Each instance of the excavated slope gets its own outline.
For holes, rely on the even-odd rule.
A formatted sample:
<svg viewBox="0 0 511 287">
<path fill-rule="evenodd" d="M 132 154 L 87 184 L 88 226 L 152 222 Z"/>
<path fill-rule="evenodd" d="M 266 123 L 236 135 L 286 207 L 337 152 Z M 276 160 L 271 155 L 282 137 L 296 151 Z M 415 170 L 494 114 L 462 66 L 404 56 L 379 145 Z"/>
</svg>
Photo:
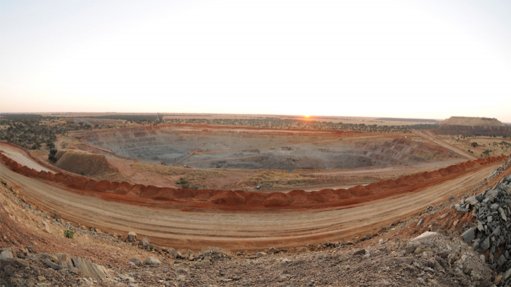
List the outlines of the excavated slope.
<svg viewBox="0 0 511 287">
<path fill-rule="evenodd" d="M 163 126 L 162 127 L 126 128 L 80 133 L 77 138 L 99 148 L 109 150 L 119 156 L 141 160 L 160 162 L 172 165 L 185 165 L 200 168 L 282 169 L 286 170 L 303 169 L 366 168 L 413 164 L 446 160 L 459 157 L 447 149 L 408 134 L 398 135 L 349 135 L 333 132 L 315 132 L 243 129 L 184 127 Z"/>
</svg>

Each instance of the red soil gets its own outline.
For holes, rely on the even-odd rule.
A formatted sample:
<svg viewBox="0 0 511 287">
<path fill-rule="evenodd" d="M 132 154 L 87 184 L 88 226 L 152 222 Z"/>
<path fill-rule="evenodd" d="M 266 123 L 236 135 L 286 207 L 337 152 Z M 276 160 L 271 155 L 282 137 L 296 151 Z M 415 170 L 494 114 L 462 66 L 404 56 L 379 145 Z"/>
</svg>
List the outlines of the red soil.
<svg viewBox="0 0 511 287">
<path fill-rule="evenodd" d="M 357 186 L 347 189 L 327 189 L 311 192 L 296 190 L 286 193 L 266 193 L 226 190 L 189 190 L 142 185 L 123 182 L 98 181 L 82 176 L 60 173 L 39 172 L 22 165 L 0 153 L 0 160 L 12 170 L 23 175 L 48 181 L 67 187 L 70 191 L 97 197 L 104 199 L 156 207 L 190 209 L 209 209 L 255 211 L 260 210 L 328 208 L 335 207 L 344 207 L 370 201 L 417 191 L 477 170 L 484 166 L 504 160 L 504 156 L 473 160 L 461 163 L 437 170 L 407 175 L 391 180 L 385 180 L 364 186 Z"/>
</svg>

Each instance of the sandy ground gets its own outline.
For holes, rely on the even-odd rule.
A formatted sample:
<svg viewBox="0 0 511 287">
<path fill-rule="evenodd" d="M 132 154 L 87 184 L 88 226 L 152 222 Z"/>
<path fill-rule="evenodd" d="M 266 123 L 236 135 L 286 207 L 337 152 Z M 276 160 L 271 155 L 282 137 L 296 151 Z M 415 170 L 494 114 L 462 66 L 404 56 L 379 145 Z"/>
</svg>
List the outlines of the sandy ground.
<svg viewBox="0 0 511 287">
<path fill-rule="evenodd" d="M 123 233 L 134 231 L 142 235 L 150 237 L 153 242 L 166 246 L 179 247 L 191 247 L 198 249 L 213 246 L 228 249 L 258 249 L 268 247 L 281 247 L 302 246 L 309 243 L 332 241 L 374 231 L 400 218 L 413 214 L 436 202 L 447 200 L 449 196 L 474 188 L 496 168 L 497 164 L 484 167 L 474 172 L 413 193 L 373 201 L 348 208 L 324 210 L 304 210 L 299 212 L 287 211 L 271 211 L 263 213 L 206 211 L 195 212 L 172 209 L 162 209 L 137 206 L 98 199 L 93 197 L 83 196 L 45 182 L 20 175 L 0 165 L 0 177 L 9 184 L 20 189 L 21 194 L 30 202 L 44 209 L 55 213 L 66 219 L 83 225 L 96 227 L 109 231 Z M 31 161 L 27 156 L 23 161 Z"/>
</svg>

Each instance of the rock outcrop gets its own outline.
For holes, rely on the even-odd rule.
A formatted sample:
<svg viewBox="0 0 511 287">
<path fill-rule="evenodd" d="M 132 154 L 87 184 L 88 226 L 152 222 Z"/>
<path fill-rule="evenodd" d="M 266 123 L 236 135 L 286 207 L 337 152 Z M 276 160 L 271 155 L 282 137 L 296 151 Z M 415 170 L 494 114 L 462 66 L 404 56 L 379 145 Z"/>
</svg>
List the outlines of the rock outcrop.
<svg viewBox="0 0 511 287">
<path fill-rule="evenodd" d="M 463 232 L 462 239 L 484 255 L 489 265 L 495 270 L 500 273 L 500 286 L 511 286 L 511 176 L 508 176 L 493 188 L 488 190 L 481 194 L 467 198 L 461 203 L 454 207 L 460 212 L 472 212 L 475 218 L 475 225 L 470 227 Z"/>
</svg>

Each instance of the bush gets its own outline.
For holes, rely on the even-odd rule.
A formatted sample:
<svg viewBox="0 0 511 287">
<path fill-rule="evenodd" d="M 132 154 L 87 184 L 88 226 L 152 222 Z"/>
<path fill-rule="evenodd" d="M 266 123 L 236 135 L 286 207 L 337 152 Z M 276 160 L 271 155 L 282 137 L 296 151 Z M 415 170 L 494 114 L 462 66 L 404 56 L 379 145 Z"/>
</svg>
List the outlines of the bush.
<svg viewBox="0 0 511 287">
<path fill-rule="evenodd" d="M 50 162 L 55 163 L 57 160 L 56 153 L 57 155 L 57 150 L 53 148 L 49 151 L 48 159 Z"/>
<path fill-rule="evenodd" d="M 176 184 L 182 186 L 180 187 L 186 189 L 190 187 L 190 184 L 185 178 L 181 177 L 177 182 L 176 180 Z"/>
<path fill-rule="evenodd" d="M 73 230 L 67 229 L 64 232 L 64 236 L 67 238 L 72 239 L 74 237 L 74 233 L 75 233 Z"/>
</svg>

